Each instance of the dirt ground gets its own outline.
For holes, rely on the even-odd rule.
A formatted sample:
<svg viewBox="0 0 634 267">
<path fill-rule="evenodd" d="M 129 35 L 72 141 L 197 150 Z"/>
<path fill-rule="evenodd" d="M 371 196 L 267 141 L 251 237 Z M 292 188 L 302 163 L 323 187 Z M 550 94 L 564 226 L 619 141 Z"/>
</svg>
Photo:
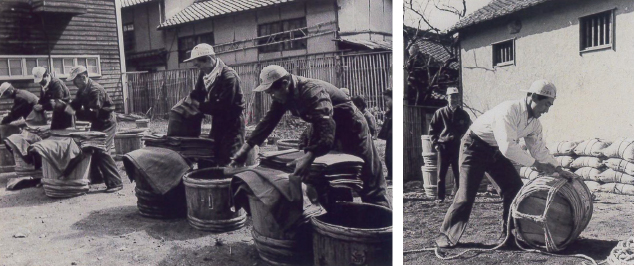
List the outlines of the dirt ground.
<svg viewBox="0 0 634 267">
<path fill-rule="evenodd" d="M 588 226 L 578 239 L 563 251 L 558 253 L 565 256 L 558 257 L 507 249 L 481 253 L 470 252 L 456 259 L 444 261 L 437 258 L 432 251 L 408 254 L 404 254 L 404 264 L 438 265 L 443 264 L 478 265 L 483 264 L 522 264 L 529 265 L 546 264 L 550 265 L 571 264 L 589 264 L 589 261 L 564 255 L 584 254 L 598 261 L 604 261 L 618 241 L 626 239 L 633 235 L 632 228 L 634 217 L 634 197 L 602 193 L 598 193 L 594 206 L 593 216 Z M 410 183 L 404 196 L 404 251 L 434 247 L 434 242 L 446 211 L 450 205 L 451 201 L 438 204 L 427 198 L 417 186 Z M 448 256 L 454 255 L 469 248 L 491 248 L 495 246 L 501 230 L 500 221 L 502 210 L 501 202 L 499 197 L 481 194 L 477 199 L 468 227 L 460 240 L 461 244 L 455 249 L 444 249 L 440 251 Z"/>
<path fill-rule="evenodd" d="M 135 184 L 130 182 L 126 175 L 121 162 L 117 162 L 124 184 L 124 190 L 111 194 L 103 193 L 105 185 L 92 185 L 89 194 L 67 199 L 51 199 L 46 196 L 42 188 L 30 188 L 14 191 L 6 191 L 7 175 L 0 176 L 0 265 L 168 265 L 267 265 L 258 256 L 251 234 L 251 219 L 249 218 L 245 227 L 233 232 L 217 234 L 195 230 L 188 223 L 186 219 L 160 220 L 139 216 L 134 192 Z M 161 133 L 166 129 L 164 124 L 151 122 L 152 132 Z M 376 142 L 383 152 L 385 143 Z M 123 128 L 131 124 L 122 123 Z"/>
</svg>

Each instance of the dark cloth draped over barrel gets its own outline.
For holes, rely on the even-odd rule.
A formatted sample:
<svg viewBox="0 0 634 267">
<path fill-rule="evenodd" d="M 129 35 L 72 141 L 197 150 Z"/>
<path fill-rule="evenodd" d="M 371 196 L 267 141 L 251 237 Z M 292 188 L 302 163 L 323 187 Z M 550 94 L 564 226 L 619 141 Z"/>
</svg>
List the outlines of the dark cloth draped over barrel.
<svg viewBox="0 0 634 267">
<path fill-rule="evenodd" d="M 190 170 L 190 166 L 181 155 L 174 151 L 169 149 L 156 147 L 146 147 L 125 154 L 123 158 L 123 163 L 129 178 L 132 182 L 138 179 L 144 179 L 156 193 L 164 194 L 180 184 L 183 176 Z M 142 175 L 145 177 L 136 177 L 136 175 Z"/>
<path fill-rule="evenodd" d="M 45 90 L 41 90 L 38 104 L 42 105 L 43 109 L 52 112 L 51 130 L 65 129 L 74 126 L 73 115 L 65 111 L 68 104 L 71 100 L 71 95 L 69 90 L 63 82 L 57 78 L 52 78 Z M 53 99 L 54 104 L 50 103 Z"/>
<path fill-rule="evenodd" d="M 8 149 L 13 153 L 17 153 L 26 163 L 30 164 L 41 163 L 41 158 L 35 154 L 30 153 L 30 149 L 31 145 L 42 140 L 42 138 L 36 135 L 13 134 L 6 139 L 5 143 Z M 35 167 L 41 166 L 40 164 Z"/>
</svg>

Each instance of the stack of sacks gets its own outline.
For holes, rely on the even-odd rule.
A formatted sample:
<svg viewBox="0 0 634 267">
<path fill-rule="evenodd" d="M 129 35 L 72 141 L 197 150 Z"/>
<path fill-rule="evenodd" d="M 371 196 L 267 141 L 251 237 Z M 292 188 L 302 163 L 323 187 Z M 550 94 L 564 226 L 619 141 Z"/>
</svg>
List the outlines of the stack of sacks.
<svg viewBox="0 0 634 267">
<path fill-rule="evenodd" d="M 578 175 L 582 177 L 584 181 L 591 191 L 596 191 L 599 186 L 599 175 L 606 169 L 603 163 L 604 158 L 603 155 L 603 150 L 611 145 L 611 143 L 597 138 L 594 139 L 586 140 L 577 145 L 573 151 L 578 156 L 571 164 L 571 169 Z"/>
<path fill-rule="evenodd" d="M 161 135 L 145 135 L 142 139 L 146 147 L 157 147 L 169 149 L 179 153 L 183 157 L 187 159 L 196 159 L 198 160 L 205 159 L 214 160 L 214 151 L 213 153 L 214 142 L 212 139 L 191 137 L 181 137 Z"/>
<path fill-rule="evenodd" d="M 602 185 L 597 189 L 601 192 L 606 192 L 627 195 L 634 195 L 634 138 L 618 138 L 613 144 L 602 151 L 603 155 L 608 158 L 602 163 L 610 169 L 605 171 L 597 176 L 598 181 Z"/>
<path fill-rule="evenodd" d="M 575 155 L 574 150 L 580 142 L 576 141 L 564 141 L 548 144 L 547 147 L 552 154 L 555 158 L 560 166 L 566 170 L 571 171 L 571 165 L 575 159 Z M 535 169 L 530 167 L 520 167 L 518 171 L 525 185 L 528 180 L 532 180 L 542 175 Z M 523 147 L 525 150 L 527 148 Z"/>
</svg>

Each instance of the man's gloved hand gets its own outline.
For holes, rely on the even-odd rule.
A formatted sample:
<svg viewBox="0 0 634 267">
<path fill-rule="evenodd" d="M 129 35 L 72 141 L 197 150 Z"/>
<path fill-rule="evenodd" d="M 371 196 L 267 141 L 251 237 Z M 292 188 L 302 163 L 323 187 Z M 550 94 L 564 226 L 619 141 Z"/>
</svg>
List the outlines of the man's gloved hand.
<svg viewBox="0 0 634 267">
<path fill-rule="evenodd" d="M 555 172 L 556 172 L 556 167 L 551 164 L 547 163 L 541 163 L 537 161 L 535 161 L 535 163 L 530 167 L 534 167 L 540 172 L 549 175 Z"/>
<path fill-rule="evenodd" d="M 251 144 L 245 143 L 244 143 L 238 152 L 235 153 L 231 158 L 231 163 L 228 165 L 231 167 L 237 167 L 244 164 L 246 161 L 248 154 L 252 148 Z"/>
<path fill-rule="evenodd" d="M 306 177 L 309 173 L 310 167 L 313 162 L 315 158 L 312 152 L 310 151 L 304 155 L 288 163 L 287 166 L 295 166 L 295 170 L 293 174 L 294 175 L 302 177 Z"/>
</svg>

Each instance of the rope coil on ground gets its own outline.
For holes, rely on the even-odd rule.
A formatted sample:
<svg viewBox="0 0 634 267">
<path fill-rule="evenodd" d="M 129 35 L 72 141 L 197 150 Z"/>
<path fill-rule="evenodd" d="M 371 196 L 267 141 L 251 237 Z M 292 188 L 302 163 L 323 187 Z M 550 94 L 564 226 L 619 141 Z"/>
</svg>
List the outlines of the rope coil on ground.
<svg viewBox="0 0 634 267">
<path fill-rule="evenodd" d="M 609 265 L 634 265 L 634 236 L 626 240 L 620 241 L 615 248 L 614 247 L 606 261 Z"/>
</svg>

